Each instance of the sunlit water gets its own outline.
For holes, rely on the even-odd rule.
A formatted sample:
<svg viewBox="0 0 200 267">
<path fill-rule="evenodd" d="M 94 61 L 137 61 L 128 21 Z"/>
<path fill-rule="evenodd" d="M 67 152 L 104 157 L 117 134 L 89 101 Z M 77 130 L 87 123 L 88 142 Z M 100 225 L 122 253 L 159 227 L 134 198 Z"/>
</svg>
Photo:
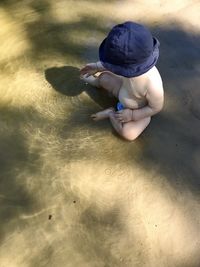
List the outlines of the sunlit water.
<svg viewBox="0 0 200 267">
<path fill-rule="evenodd" d="M 151 1 L 61 1 L 1 1 L 0 6 L 0 60 L 1 76 L 0 97 L 0 267 L 52 266 L 109 267 L 123 266 L 138 267 L 200 267 L 200 238 L 199 234 L 200 220 L 200 169 L 199 160 L 200 112 L 198 101 L 200 94 L 196 89 L 199 84 L 199 45 L 200 41 L 198 23 L 200 14 L 198 1 Z M 108 121 L 94 123 L 90 118 L 91 114 L 115 103 L 115 99 L 109 99 L 107 95 L 79 81 L 79 68 L 88 61 L 95 61 L 98 57 L 98 46 L 112 25 L 125 20 L 136 20 L 147 24 L 161 41 L 161 57 L 159 66 L 163 76 L 166 93 L 166 101 L 164 111 L 152 120 L 151 124 L 138 140 L 132 143 L 121 140 L 113 131 Z"/>
</svg>

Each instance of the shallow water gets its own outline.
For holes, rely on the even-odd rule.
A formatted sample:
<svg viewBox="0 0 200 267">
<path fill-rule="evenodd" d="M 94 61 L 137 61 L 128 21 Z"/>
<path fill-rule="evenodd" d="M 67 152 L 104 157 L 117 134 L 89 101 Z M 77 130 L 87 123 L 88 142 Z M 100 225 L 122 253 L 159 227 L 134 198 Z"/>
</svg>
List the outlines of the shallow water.
<svg viewBox="0 0 200 267">
<path fill-rule="evenodd" d="M 158 267 L 200 267 L 200 236 L 199 232 L 200 220 L 200 170 L 199 157 L 200 115 L 199 100 L 200 94 L 198 90 L 200 69 L 199 62 L 200 47 L 199 22 L 200 6 L 198 1 L 182 1 L 176 0 L 171 3 L 163 1 L 95 1 L 54 1 L 50 0 L 34 1 L 7 1 L 0 2 L 0 38 L 0 75 L 1 79 L 0 92 L 0 232 L 0 267 L 68 266 L 99 267 L 103 266 Z M 123 141 L 114 133 L 108 121 L 95 123 L 89 118 L 92 113 L 115 103 L 115 99 L 110 99 L 103 93 L 79 81 L 79 68 L 87 62 L 96 60 L 98 56 L 98 45 L 113 24 L 130 19 L 142 22 L 149 26 L 161 43 L 161 55 L 158 67 L 164 80 L 165 92 L 165 106 L 163 111 L 152 119 L 151 124 L 142 135 L 134 142 Z"/>
</svg>

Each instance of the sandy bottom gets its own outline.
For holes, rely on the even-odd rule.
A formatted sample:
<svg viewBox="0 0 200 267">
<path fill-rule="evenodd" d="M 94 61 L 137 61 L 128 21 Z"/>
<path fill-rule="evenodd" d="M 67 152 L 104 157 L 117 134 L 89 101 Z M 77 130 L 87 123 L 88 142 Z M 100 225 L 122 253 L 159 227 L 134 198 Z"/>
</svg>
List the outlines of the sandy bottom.
<svg viewBox="0 0 200 267">
<path fill-rule="evenodd" d="M 199 1 L 185 0 L 163 1 L 159 0 L 123 1 L 58 0 L 24 1 L 3 0 L 0 4 L 0 138 L 0 267 L 125 267 L 200 267 L 200 104 L 200 60 L 200 30 L 199 23 L 200 5 Z M 89 115 L 114 104 L 114 100 L 79 80 L 79 68 L 87 62 L 98 60 L 98 45 L 113 25 L 126 20 L 133 20 L 144 23 L 150 27 L 153 33 L 160 41 L 160 59 L 158 66 L 164 81 L 165 93 L 165 106 L 163 111 L 152 119 L 151 124 L 135 142 L 126 142 L 119 138 L 113 131 L 108 121 L 93 122 Z"/>
</svg>

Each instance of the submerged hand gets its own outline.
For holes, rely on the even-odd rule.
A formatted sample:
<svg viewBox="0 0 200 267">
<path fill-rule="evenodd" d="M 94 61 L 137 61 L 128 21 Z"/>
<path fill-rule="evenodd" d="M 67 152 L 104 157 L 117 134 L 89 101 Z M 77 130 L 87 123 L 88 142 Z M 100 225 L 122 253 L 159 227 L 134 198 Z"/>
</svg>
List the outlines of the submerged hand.
<svg viewBox="0 0 200 267">
<path fill-rule="evenodd" d="M 132 110 L 130 109 L 124 109 L 119 111 L 118 110 L 115 114 L 115 117 L 121 122 L 123 123 L 128 122 L 133 120 L 132 117 Z"/>
</svg>

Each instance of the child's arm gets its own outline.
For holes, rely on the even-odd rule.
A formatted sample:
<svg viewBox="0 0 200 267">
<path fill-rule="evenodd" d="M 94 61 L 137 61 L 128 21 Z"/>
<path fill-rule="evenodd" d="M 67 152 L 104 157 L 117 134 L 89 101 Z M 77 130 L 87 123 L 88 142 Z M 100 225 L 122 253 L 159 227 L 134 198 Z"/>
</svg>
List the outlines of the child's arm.
<svg viewBox="0 0 200 267">
<path fill-rule="evenodd" d="M 158 86 L 150 85 L 148 88 L 146 96 L 146 99 L 148 103 L 147 106 L 146 106 L 142 108 L 133 110 L 132 115 L 132 120 L 136 120 L 135 121 L 148 117 L 150 117 L 161 111 L 163 107 L 164 101 L 164 93 L 163 88 L 161 83 L 160 86 L 156 85 Z"/>
<path fill-rule="evenodd" d="M 133 121 L 137 121 L 147 117 L 150 117 L 161 111 L 164 101 L 164 94 L 162 85 L 159 87 L 161 88 L 152 86 L 149 87 L 147 92 L 146 97 L 148 104 L 145 106 L 141 108 L 137 109 L 126 109 L 116 112 L 116 116 L 119 121 L 124 122 Z"/>
<path fill-rule="evenodd" d="M 93 75 L 98 72 L 101 72 L 106 70 L 103 66 L 99 60 L 98 62 L 94 63 L 89 63 L 84 66 L 80 71 L 81 75 L 87 74 L 88 76 Z"/>
</svg>

